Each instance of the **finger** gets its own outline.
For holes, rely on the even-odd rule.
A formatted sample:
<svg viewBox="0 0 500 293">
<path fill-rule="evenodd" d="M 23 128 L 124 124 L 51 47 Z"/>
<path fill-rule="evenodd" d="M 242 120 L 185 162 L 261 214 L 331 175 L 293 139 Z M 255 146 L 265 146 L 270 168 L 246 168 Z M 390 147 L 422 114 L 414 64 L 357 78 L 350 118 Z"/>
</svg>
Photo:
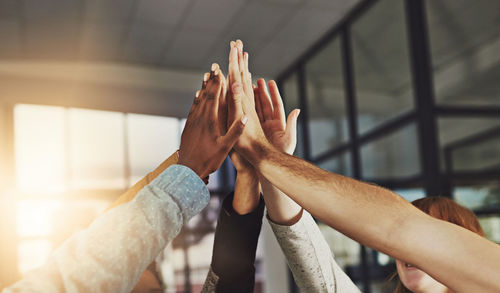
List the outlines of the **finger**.
<svg viewBox="0 0 500 293">
<path fill-rule="evenodd" d="M 240 47 L 238 42 L 237 44 L 238 48 L 237 53 L 238 51 L 238 57 L 239 73 L 241 77 L 242 82 L 245 83 L 246 81 L 246 76 L 244 60 L 242 48 L 241 45 Z"/>
<path fill-rule="evenodd" d="M 231 87 L 231 84 L 237 82 L 241 82 L 241 78 L 239 66 L 238 55 L 238 50 L 235 42 L 231 42 L 230 47 L 229 61 L 228 74 L 230 80 L 229 87 Z"/>
<path fill-rule="evenodd" d="M 197 92 L 196 90 L 195 97 L 193 103 L 194 104 L 199 104 L 200 100 L 200 90 L 198 90 Z"/>
<path fill-rule="evenodd" d="M 190 110 L 188 114 L 188 117 L 193 115 L 193 113 L 200 107 L 198 107 L 200 100 L 199 96 L 200 92 L 200 90 L 198 90 L 195 94 L 195 98 L 194 96 L 192 107 L 191 106 Z"/>
<path fill-rule="evenodd" d="M 294 109 L 289 115 L 287 120 L 285 132 L 291 139 L 294 143 L 296 143 L 297 131 L 297 120 L 300 113 L 300 109 Z"/>
<path fill-rule="evenodd" d="M 200 89 L 204 90 L 206 87 L 208 81 L 210 77 L 210 73 L 204 73 L 203 78 L 202 84 L 202 88 Z"/>
<path fill-rule="evenodd" d="M 248 70 L 248 64 L 249 54 L 246 52 L 244 52 L 243 55 L 244 66 L 243 71 L 244 85 L 244 89 L 247 94 L 253 94 L 252 79 L 251 74 Z"/>
<path fill-rule="evenodd" d="M 277 85 L 275 81 L 273 80 L 272 80 L 268 82 L 274 113 L 273 112 L 274 117 L 280 117 L 280 120 L 284 122 L 286 117 L 285 114 L 284 107 L 280 93 Z"/>
<path fill-rule="evenodd" d="M 224 147 L 225 151 L 229 152 L 233 147 L 242 133 L 246 124 L 248 120 L 246 116 L 243 116 L 242 118 L 234 122 L 229 129 L 226 135 L 224 136 L 219 137 L 220 141 L 220 142 Z"/>
<path fill-rule="evenodd" d="M 212 78 L 215 74 L 216 71 L 219 70 L 219 65 L 216 63 L 212 63 L 210 73 L 210 78 Z"/>
<path fill-rule="evenodd" d="M 260 123 L 262 123 L 265 121 L 263 115 L 262 110 L 262 106 L 260 100 L 260 96 L 258 87 L 255 87 L 254 89 L 254 93 L 255 107 Z"/>
<path fill-rule="evenodd" d="M 267 90 L 267 88 L 265 80 L 261 78 L 257 82 L 259 90 L 260 101 L 262 109 L 263 117 L 265 121 L 269 120 L 273 120 L 273 108 Z"/>
<path fill-rule="evenodd" d="M 243 52 L 244 66 L 244 70 L 245 72 L 249 72 L 249 53 L 247 52 Z"/>
<path fill-rule="evenodd" d="M 222 86 L 222 82 L 219 76 L 221 71 L 217 68 L 208 83 L 206 91 L 205 113 L 207 114 L 210 121 L 215 122 L 215 125 L 218 125 L 219 121 L 218 120 L 219 100 L 221 92 Z"/>
<path fill-rule="evenodd" d="M 239 82 L 236 82 L 231 85 L 231 99 L 227 99 L 228 111 L 228 120 L 231 124 L 232 123 L 244 115 L 243 106 L 243 99 L 245 98 L 243 89 L 243 85 Z"/>
<path fill-rule="evenodd" d="M 218 114 L 219 127 L 220 131 L 221 134 L 225 134 L 227 130 L 227 102 L 226 97 L 227 86 L 226 81 L 221 71 L 220 76 L 220 77 L 222 85 L 221 90 L 219 97 Z"/>
</svg>

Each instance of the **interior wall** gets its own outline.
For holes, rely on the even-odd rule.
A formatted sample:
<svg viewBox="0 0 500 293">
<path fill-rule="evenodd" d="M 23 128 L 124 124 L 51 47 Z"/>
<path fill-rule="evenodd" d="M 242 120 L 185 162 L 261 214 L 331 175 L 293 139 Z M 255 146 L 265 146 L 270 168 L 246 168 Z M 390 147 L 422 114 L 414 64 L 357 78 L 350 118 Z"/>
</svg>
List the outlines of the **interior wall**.
<svg viewBox="0 0 500 293">
<path fill-rule="evenodd" d="M 47 62 L 0 62 L 0 102 L 15 104 L 20 103 L 74 107 L 123 112 L 176 117 L 186 117 L 196 90 L 200 88 L 203 72 L 190 71 L 168 70 L 107 63 L 99 64 Z"/>
</svg>

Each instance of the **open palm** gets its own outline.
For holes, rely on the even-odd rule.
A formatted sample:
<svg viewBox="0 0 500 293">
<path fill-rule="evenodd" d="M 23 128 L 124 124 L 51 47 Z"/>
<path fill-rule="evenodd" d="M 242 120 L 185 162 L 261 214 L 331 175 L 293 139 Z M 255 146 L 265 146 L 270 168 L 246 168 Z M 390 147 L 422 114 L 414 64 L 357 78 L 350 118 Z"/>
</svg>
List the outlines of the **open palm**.
<svg viewBox="0 0 500 293">
<path fill-rule="evenodd" d="M 257 82 L 257 87 L 254 88 L 254 93 L 256 109 L 263 130 L 268 140 L 278 149 L 289 154 L 292 154 L 296 145 L 296 126 L 297 120 L 300 110 L 296 109 L 291 112 L 288 117 L 288 120 L 285 120 L 285 114 L 282 100 L 277 85 L 273 80 L 268 83 L 270 96 L 268 93 L 266 83 L 264 79 L 259 79 Z"/>
</svg>

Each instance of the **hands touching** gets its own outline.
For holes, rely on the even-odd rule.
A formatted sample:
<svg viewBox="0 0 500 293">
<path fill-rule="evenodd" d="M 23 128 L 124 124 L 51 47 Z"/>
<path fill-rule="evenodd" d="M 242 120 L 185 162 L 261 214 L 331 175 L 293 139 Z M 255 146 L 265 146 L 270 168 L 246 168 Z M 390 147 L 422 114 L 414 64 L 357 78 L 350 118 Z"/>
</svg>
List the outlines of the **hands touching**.
<svg viewBox="0 0 500 293">
<path fill-rule="evenodd" d="M 213 64 L 210 73 L 205 73 L 201 90 L 197 93 L 187 119 L 186 124 L 181 139 L 181 143 L 178 163 L 186 166 L 190 168 L 202 178 L 204 178 L 219 168 L 229 152 L 240 136 L 245 126 L 247 119 L 243 114 L 238 115 L 237 119 L 232 119 L 226 134 L 225 129 L 219 121 L 219 116 L 224 119 L 224 111 L 219 110 L 219 105 L 222 97 L 222 103 L 226 103 L 225 96 L 225 83 L 224 78 L 217 64 Z M 234 111 L 242 114 L 241 104 L 229 103 Z"/>
<path fill-rule="evenodd" d="M 239 40 L 230 44 L 231 48 L 229 58 L 229 70 L 227 83 L 217 64 L 213 64 L 210 74 L 205 74 L 201 91 L 197 92 L 182 135 L 179 156 L 179 164 L 183 164 L 191 168 L 202 178 L 213 172 L 220 166 L 230 150 L 234 146 L 237 151 L 231 152 L 231 158 L 238 172 L 233 207 L 238 213 L 243 214 L 250 212 L 258 205 L 260 188 L 257 171 L 244 155 L 255 153 L 252 149 L 260 144 L 272 145 L 282 152 L 293 153 L 296 142 L 296 122 L 300 110 L 295 110 L 289 115 L 287 124 L 280 95 L 275 81 L 269 81 L 269 94 L 264 79 L 259 79 L 256 87 L 252 83 L 251 75 L 248 69 L 248 53 L 243 52 L 243 43 Z"/>
<path fill-rule="evenodd" d="M 299 108 L 294 110 L 289 114 L 288 120 L 285 120 L 285 114 L 282 100 L 276 83 L 272 80 L 268 82 L 269 87 L 270 97 L 267 90 L 266 84 L 264 79 L 259 79 L 257 82 L 257 86 L 254 91 L 256 110 L 262 127 L 266 137 L 272 145 L 279 150 L 288 154 L 293 154 L 296 146 L 296 130 L 297 120 L 300 112 Z"/>
<path fill-rule="evenodd" d="M 292 154 L 296 145 L 296 126 L 299 110 L 292 111 L 286 120 L 283 104 L 277 85 L 274 81 L 269 81 L 269 93 L 264 79 L 259 79 L 256 86 L 252 86 L 251 75 L 248 70 L 248 53 L 243 53 L 241 41 L 231 42 L 231 51 L 229 61 L 229 87 L 234 91 L 233 95 L 237 95 L 241 83 L 242 90 L 238 96 L 233 96 L 234 101 L 242 104 L 243 111 L 249 118 L 249 123 L 245 129 L 236 146 L 237 152 L 233 152 L 232 159 L 238 171 L 233 204 L 234 209 L 245 207 L 250 208 L 251 199 L 258 198 L 258 183 L 255 168 L 238 153 L 243 151 L 251 160 L 253 149 L 259 149 L 259 143 L 272 144 L 278 151 Z M 259 175 L 269 216 L 274 222 L 284 225 L 291 225 L 298 221 L 302 214 L 302 208 L 281 191 L 275 187 L 265 178 Z M 240 175 L 240 169 L 251 170 L 255 175 Z M 253 201 L 255 207 L 259 201 Z M 232 119 L 237 119 L 236 114 Z"/>
<path fill-rule="evenodd" d="M 255 101 L 257 113 L 262 127 L 266 137 L 272 145 L 280 151 L 291 155 L 295 149 L 296 143 L 296 128 L 297 120 L 300 110 L 296 109 L 289 114 L 287 122 L 285 119 L 285 113 L 281 97 L 275 82 L 271 81 L 268 83 L 269 87 L 270 97 L 267 90 L 265 81 L 259 78 L 255 92 Z M 302 216 L 302 208 L 279 189 L 272 185 L 264 176 L 260 176 L 260 180 L 268 213 L 269 218 L 274 222 L 281 225 L 291 225 L 296 223 Z"/>
<path fill-rule="evenodd" d="M 241 116 L 246 115 L 248 122 L 243 133 L 240 137 L 235 145 L 235 149 L 247 159 L 252 153 L 253 148 L 259 143 L 268 144 L 261 126 L 259 120 L 255 107 L 254 92 L 250 73 L 248 70 L 248 53 L 243 53 L 243 43 L 239 40 L 230 44 L 228 83 L 228 87 L 230 91 L 228 95 L 233 102 L 232 105 L 228 103 L 228 122 L 237 121 Z"/>
</svg>

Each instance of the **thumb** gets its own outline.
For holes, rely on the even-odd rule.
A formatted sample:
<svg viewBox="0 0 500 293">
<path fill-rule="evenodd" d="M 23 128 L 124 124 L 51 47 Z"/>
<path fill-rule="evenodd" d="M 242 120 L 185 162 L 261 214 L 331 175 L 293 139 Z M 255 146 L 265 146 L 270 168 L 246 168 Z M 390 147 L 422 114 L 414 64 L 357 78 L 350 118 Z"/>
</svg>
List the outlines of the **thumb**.
<svg viewBox="0 0 500 293">
<path fill-rule="evenodd" d="M 287 119 L 286 127 L 285 131 L 288 136 L 293 140 L 297 139 L 296 138 L 297 132 L 297 120 L 300 113 L 300 109 L 294 109 L 289 115 Z"/>
<path fill-rule="evenodd" d="M 243 131 L 248 120 L 247 116 L 243 116 L 242 118 L 236 121 L 234 121 L 230 128 L 228 130 L 226 134 L 226 135 L 221 137 L 221 144 L 228 149 L 227 150 L 227 151 L 231 150 L 238 139 L 243 132 Z"/>
</svg>

